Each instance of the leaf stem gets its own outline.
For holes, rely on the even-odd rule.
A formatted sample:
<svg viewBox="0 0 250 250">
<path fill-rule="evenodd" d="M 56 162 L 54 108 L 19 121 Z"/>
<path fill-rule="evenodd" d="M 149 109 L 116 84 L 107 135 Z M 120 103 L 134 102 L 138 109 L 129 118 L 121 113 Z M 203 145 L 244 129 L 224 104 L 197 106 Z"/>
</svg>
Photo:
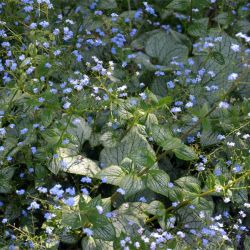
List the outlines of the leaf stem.
<svg viewBox="0 0 250 250">
<path fill-rule="evenodd" d="M 232 92 L 238 87 L 239 82 L 236 81 L 222 97 L 222 98 L 219 99 L 206 114 L 202 117 L 189 129 L 179 138 L 182 140 L 184 140 L 194 129 L 200 125 L 205 118 L 206 118 L 212 113 L 216 110 L 219 101 L 223 100 Z M 157 161 L 165 157 L 168 152 L 169 151 L 164 151 L 164 152 L 160 154 L 157 158 Z"/>
<path fill-rule="evenodd" d="M 166 215 L 167 214 L 175 210 L 175 211 L 190 204 L 191 204 L 194 199 L 188 199 L 190 200 L 185 200 L 181 202 L 180 202 L 178 206 L 171 206 L 165 210 Z M 250 177 L 250 171 L 247 171 L 246 173 L 242 175 L 238 178 L 233 181 L 230 182 L 225 186 L 223 188 L 224 191 L 231 188 L 233 186 L 243 179 Z M 216 188 L 209 190 L 202 193 L 197 196 L 196 198 L 200 198 L 205 197 L 211 194 L 216 192 Z M 155 215 L 147 220 L 146 219 L 146 223 L 149 223 L 157 219 L 158 217 L 159 216 Z"/>
</svg>

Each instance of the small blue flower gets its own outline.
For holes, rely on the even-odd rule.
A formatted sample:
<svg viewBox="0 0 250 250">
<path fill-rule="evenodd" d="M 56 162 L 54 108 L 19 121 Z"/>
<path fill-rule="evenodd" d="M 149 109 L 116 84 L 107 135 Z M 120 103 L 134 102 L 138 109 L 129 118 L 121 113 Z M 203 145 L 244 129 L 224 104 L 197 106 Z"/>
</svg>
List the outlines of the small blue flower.
<svg viewBox="0 0 250 250">
<path fill-rule="evenodd" d="M 214 174 L 217 176 L 221 176 L 222 174 L 222 173 L 221 169 L 218 169 L 218 168 L 214 170 Z"/>
<path fill-rule="evenodd" d="M 120 195 L 125 195 L 125 193 L 126 193 L 124 189 L 120 188 L 119 187 L 116 191 L 116 192 L 122 194 Z"/>
<path fill-rule="evenodd" d="M 82 177 L 81 180 L 82 183 L 91 183 L 92 181 L 93 180 L 89 177 Z"/>
<path fill-rule="evenodd" d="M 31 202 L 30 206 L 26 209 L 31 210 L 35 209 L 33 210 L 38 209 L 40 208 L 40 206 L 36 201 L 32 201 L 34 202 Z"/>
<path fill-rule="evenodd" d="M 89 195 L 89 191 L 85 188 L 82 188 L 81 191 L 84 195 Z"/>
<path fill-rule="evenodd" d="M 169 81 L 168 83 L 167 81 L 167 86 L 169 89 L 173 89 L 175 86 L 174 82 L 173 81 Z"/>
<path fill-rule="evenodd" d="M 23 128 L 25 129 L 20 130 L 20 134 L 23 135 L 27 133 L 28 132 L 28 128 Z"/>
<path fill-rule="evenodd" d="M 67 191 L 65 192 L 73 196 L 74 194 L 75 196 L 76 191 L 75 193 L 75 189 L 73 186 L 72 188 L 70 187 L 68 188 L 64 191 Z"/>
<path fill-rule="evenodd" d="M 25 192 L 25 190 L 23 189 L 19 190 L 16 190 L 16 194 L 19 195 L 23 195 Z"/>
<path fill-rule="evenodd" d="M 54 218 L 55 217 L 57 216 L 53 213 L 50 213 L 48 212 L 44 214 L 44 218 L 47 220 L 50 220 Z"/>
<path fill-rule="evenodd" d="M 168 186 L 169 188 L 173 188 L 174 186 L 175 185 L 171 182 L 168 182 Z"/>
<path fill-rule="evenodd" d="M 69 197 L 68 199 L 64 199 L 63 201 L 66 205 L 70 206 L 74 206 L 75 204 L 75 198 L 73 197 Z"/>
<path fill-rule="evenodd" d="M 102 177 L 101 179 L 102 183 L 107 183 L 107 178 L 106 177 Z"/>
<path fill-rule="evenodd" d="M 241 171 L 241 166 L 239 164 L 235 164 L 234 169 L 233 167 L 233 172 L 236 173 L 242 172 Z"/>
<path fill-rule="evenodd" d="M 88 236 L 93 236 L 93 231 L 91 229 L 87 228 L 83 228 L 83 232 Z"/>
<path fill-rule="evenodd" d="M 8 220 L 7 218 L 3 218 L 2 221 L 3 224 L 5 224 L 9 221 Z"/>
</svg>

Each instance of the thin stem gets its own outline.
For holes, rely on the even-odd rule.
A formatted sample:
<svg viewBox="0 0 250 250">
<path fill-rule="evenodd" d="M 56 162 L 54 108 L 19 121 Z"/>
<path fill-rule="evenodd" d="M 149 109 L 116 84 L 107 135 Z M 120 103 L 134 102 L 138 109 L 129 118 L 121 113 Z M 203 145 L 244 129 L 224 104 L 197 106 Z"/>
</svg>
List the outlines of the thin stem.
<svg viewBox="0 0 250 250">
<path fill-rule="evenodd" d="M 194 129 L 200 125 L 205 118 L 206 118 L 212 113 L 216 110 L 217 106 L 219 101 L 223 100 L 233 91 L 239 86 L 237 85 L 241 82 L 237 82 L 231 86 L 228 91 L 224 94 L 220 100 L 218 100 L 208 112 L 202 117 L 189 129 L 179 138 L 182 140 L 184 140 Z M 157 161 L 165 157 L 168 152 L 169 151 L 164 151 L 164 152 L 160 154 L 157 158 Z"/>
<path fill-rule="evenodd" d="M 167 214 L 173 211 L 177 211 L 179 209 L 188 205 L 192 203 L 194 199 L 190 199 L 188 200 L 183 201 L 177 206 L 171 206 L 165 210 L 166 215 Z M 225 191 L 229 189 L 243 179 L 250 177 L 250 171 L 247 171 L 246 173 L 242 175 L 238 178 L 233 181 L 232 181 L 225 186 L 223 187 L 223 191 Z M 197 196 L 196 198 L 198 197 L 200 198 L 205 197 L 212 194 L 216 192 L 216 188 L 209 190 L 202 193 Z M 158 217 L 159 216 L 155 215 L 147 220 L 146 219 L 146 223 L 149 223 L 157 219 Z"/>
</svg>

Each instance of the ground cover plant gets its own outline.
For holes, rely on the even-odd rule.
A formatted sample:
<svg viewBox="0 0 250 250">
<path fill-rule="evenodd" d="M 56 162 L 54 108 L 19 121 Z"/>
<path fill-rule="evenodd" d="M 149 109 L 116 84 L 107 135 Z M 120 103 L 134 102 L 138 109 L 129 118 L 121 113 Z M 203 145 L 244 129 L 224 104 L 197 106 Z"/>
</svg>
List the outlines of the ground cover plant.
<svg viewBox="0 0 250 250">
<path fill-rule="evenodd" d="M 250 160 L 249 135 L 250 113 L 250 2 L 245 0 L 154 0 L 146 2 L 137 0 L 1 0 L 0 5 L 0 225 L 0 249 L 80 249 L 87 250 L 180 249 L 250 249 L 250 204 L 249 200 Z"/>
</svg>

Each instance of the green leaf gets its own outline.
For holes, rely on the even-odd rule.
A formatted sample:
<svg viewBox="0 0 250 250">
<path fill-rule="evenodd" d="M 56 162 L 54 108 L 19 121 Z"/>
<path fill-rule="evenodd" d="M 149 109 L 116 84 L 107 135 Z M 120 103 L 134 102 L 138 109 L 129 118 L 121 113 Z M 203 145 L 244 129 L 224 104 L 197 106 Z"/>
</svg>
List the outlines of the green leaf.
<svg viewBox="0 0 250 250">
<path fill-rule="evenodd" d="M 218 143 L 220 141 L 217 138 L 218 134 L 216 133 L 214 133 L 210 131 L 204 130 L 206 131 L 202 131 L 200 138 L 200 142 L 202 147 L 210 146 Z"/>
<path fill-rule="evenodd" d="M 103 178 L 107 178 L 107 183 L 118 186 L 121 182 L 121 180 L 125 177 L 125 173 L 123 171 L 119 166 L 113 165 L 112 166 L 105 168 L 96 175 L 95 177 L 99 179 Z"/>
<path fill-rule="evenodd" d="M 148 207 L 146 209 L 147 213 L 154 215 L 161 216 L 163 216 L 165 213 L 165 207 L 163 203 L 159 201 L 152 201 L 149 205 L 148 203 Z"/>
<path fill-rule="evenodd" d="M 184 196 L 183 189 L 177 186 L 174 187 L 169 189 L 169 191 L 168 196 L 171 201 L 182 201 L 184 200 Z"/>
<path fill-rule="evenodd" d="M 140 226 L 138 227 L 143 227 L 146 219 L 148 218 L 148 214 L 147 216 L 144 211 L 146 210 L 147 204 L 138 202 L 126 202 L 121 205 L 118 209 L 113 212 L 117 214 L 117 216 L 112 218 L 112 223 L 115 228 L 117 237 L 119 237 L 122 232 L 126 234 L 127 235 L 129 235 L 134 236 L 134 232 L 135 228 L 128 222 L 133 222 L 133 225 Z"/>
<path fill-rule="evenodd" d="M 182 144 L 182 146 L 173 150 L 177 158 L 187 161 L 191 161 L 197 159 L 198 157 L 197 155 L 191 147 L 187 146 L 184 144 Z"/>
<path fill-rule="evenodd" d="M 0 189 L 0 193 L 2 193 L 6 194 L 11 192 L 12 191 L 12 187 L 10 181 L 12 178 L 14 174 L 15 170 L 15 168 L 11 167 L 6 167 L 1 169 L 0 170 L 0 184 L 1 182 Z"/>
<path fill-rule="evenodd" d="M 150 86 L 151 91 L 156 95 L 160 97 L 165 97 L 167 94 L 168 93 L 167 86 L 166 81 L 167 83 L 167 79 L 160 77 L 156 77 L 158 78 L 155 78 L 152 82 Z"/>
<path fill-rule="evenodd" d="M 168 184 L 170 180 L 168 174 L 163 171 L 164 170 L 156 169 L 151 169 L 147 174 L 147 187 L 153 191 L 155 192 L 166 196 L 168 192 Z"/>
<path fill-rule="evenodd" d="M 67 133 L 68 133 L 73 136 L 73 141 L 74 141 L 76 145 L 78 145 L 80 151 L 80 148 L 83 144 L 85 141 L 89 139 L 92 132 L 92 130 L 91 128 L 85 120 L 81 117 L 76 117 L 76 116 L 71 119 L 72 121 L 72 122 L 67 129 Z"/>
<path fill-rule="evenodd" d="M 10 181 L 4 180 L 0 180 L 1 182 L 0 189 L 0 193 L 6 194 L 11 193 L 12 189 L 12 187 L 10 183 L 8 182 Z"/>
<path fill-rule="evenodd" d="M 182 146 L 181 140 L 177 138 L 171 137 L 169 138 L 165 141 L 163 141 L 160 143 L 159 144 L 165 151 L 178 149 L 179 148 Z"/>
<path fill-rule="evenodd" d="M 214 18 L 215 21 L 222 25 L 225 25 L 226 26 L 230 24 L 233 20 L 233 16 L 228 13 L 224 12 L 222 13 L 221 13 Z"/>
<path fill-rule="evenodd" d="M 150 131 L 152 134 L 153 139 L 159 144 L 163 143 L 169 139 L 173 138 L 172 134 L 171 133 L 169 130 L 166 126 L 159 125 L 155 125 L 151 127 L 151 131 Z"/>
<path fill-rule="evenodd" d="M 92 237 L 83 237 L 81 243 L 82 250 L 114 250 L 113 246 L 113 242 L 100 240 L 99 239 L 95 239 Z"/>
<path fill-rule="evenodd" d="M 98 217 L 95 221 L 93 227 L 91 228 L 93 231 L 93 236 L 95 239 L 99 239 L 107 241 L 112 241 L 114 240 L 116 235 L 114 227 L 110 221 L 104 216 L 98 216 Z"/>
<path fill-rule="evenodd" d="M 82 227 L 83 226 L 83 222 L 82 220 L 79 212 L 63 212 L 62 215 L 62 224 L 67 225 L 65 226 L 69 226 L 73 229 L 77 229 Z"/>
<path fill-rule="evenodd" d="M 82 238 L 81 244 L 82 250 L 96 250 L 97 248 L 96 249 L 96 244 L 94 238 L 92 237 L 86 237 Z"/>
<path fill-rule="evenodd" d="M 131 129 L 128 133 L 121 141 L 116 147 L 111 148 L 107 148 L 107 147 L 102 150 L 100 156 L 100 161 L 106 165 L 106 166 L 115 165 L 120 165 L 120 164 L 124 158 L 129 157 L 130 154 L 134 152 L 140 148 L 144 148 L 148 150 L 154 154 L 154 153 L 151 147 L 145 138 L 145 137 L 138 133 L 138 131 Z"/>
<path fill-rule="evenodd" d="M 60 131 L 58 129 L 54 128 L 53 129 L 51 128 L 52 129 L 47 129 L 41 134 L 44 139 L 49 145 L 53 145 L 57 144 L 60 138 Z"/>
<path fill-rule="evenodd" d="M 131 46 L 133 50 L 143 50 L 145 46 L 146 42 L 148 39 L 150 37 L 155 34 L 156 34 L 161 30 L 157 29 L 159 30 L 154 30 L 142 33 L 139 37 L 132 41 Z"/>
<path fill-rule="evenodd" d="M 161 98 L 158 103 L 157 106 L 158 107 L 164 107 L 170 105 L 172 103 L 173 99 L 171 96 L 166 96 L 162 98 Z"/>
<path fill-rule="evenodd" d="M 64 243 L 71 244 L 75 244 L 79 241 L 79 237 L 75 234 L 67 232 L 65 232 L 63 231 L 61 235 L 60 233 L 60 241 Z"/>
<path fill-rule="evenodd" d="M 146 149 L 142 149 L 140 148 L 130 154 L 129 157 L 134 163 L 140 165 L 140 166 L 149 167 L 155 164 L 156 163 L 156 159 L 155 154 L 154 154 Z"/>
<path fill-rule="evenodd" d="M 92 177 L 100 171 L 100 169 L 97 164 L 97 163 L 92 160 L 87 158 L 82 155 L 77 155 L 69 148 L 59 148 L 58 153 L 60 161 L 63 161 L 63 167 L 62 165 L 61 167 L 62 163 L 59 163 L 59 168 L 64 171 L 69 173 L 81 175 L 84 175 Z"/>
<path fill-rule="evenodd" d="M 42 122 L 43 126 L 48 127 L 53 121 L 53 120 L 56 116 L 57 115 L 55 110 L 51 109 L 46 109 L 42 111 L 40 115 L 41 119 L 41 124 Z"/>
<path fill-rule="evenodd" d="M 191 4 L 191 0 L 172 0 L 167 6 L 168 9 L 179 11 L 186 11 L 189 7 L 190 9 Z"/>
<path fill-rule="evenodd" d="M 48 166 L 48 168 L 52 173 L 56 175 L 58 174 L 60 170 L 62 170 L 60 162 L 58 158 L 53 158 L 50 162 Z"/>
<path fill-rule="evenodd" d="M 152 71 L 157 69 L 156 68 L 155 65 L 152 64 L 150 60 L 150 57 L 142 52 L 136 52 L 138 53 L 134 53 L 135 57 L 131 59 L 137 64 L 140 64 L 145 67 L 145 69 Z"/>
<path fill-rule="evenodd" d="M 1 181 L 3 179 L 8 180 L 12 179 L 13 175 L 14 175 L 15 169 L 14 167 L 6 167 L 1 169 L 0 170 L 0 177 Z"/>
<path fill-rule="evenodd" d="M 136 175 L 132 173 L 125 175 L 121 180 L 119 184 L 119 186 L 125 190 L 126 192 L 126 194 L 125 194 L 127 197 L 137 193 L 142 190 L 146 188 L 145 182 L 143 181 L 141 177 L 139 177 Z"/>
<path fill-rule="evenodd" d="M 206 31 L 207 27 L 203 25 L 205 24 L 202 23 L 195 22 L 193 23 L 192 24 L 188 26 L 188 33 L 193 36 L 196 37 L 202 37 L 206 35 Z"/>
<path fill-rule="evenodd" d="M 194 228 L 197 230 L 202 230 L 200 229 L 204 227 L 204 221 L 209 220 L 211 217 L 213 213 L 214 207 L 214 205 L 211 199 L 207 199 L 198 197 L 200 198 L 193 199 L 195 200 L 191 203 L 196 207 L 193 210 L 190 206 L 186 206 L 177 210 L 177 214 L 181 223 L 188 224 L 190 228 Z M 204 215 L 204 219 L 200 217 L 200 214 L 201 210 Z"/>
<path fill-rule="evenodd" d="M 246 236 L 244 242 L 244 244 L 245 250 L 250 250 L 250 236 Z"/>
<path fill-rule="evenodd" d="M 220 52 L 216 51 L 212 52 L 211 52 L 210 56 L 211 54 L 211 56 L 214 60 L 215 61 L 219 64 L 222 65 L 226 64 L 225 63 L 224 57 L 223 56 Z"/>
<path fill-rule="evenodd" d="M 178 138 L 173 137 L 171 133 L 168 128 L 164 127 L 166 126 L 154 125 L 156 126 L 152 126 L 151 130 L 152 134 L 152 136 L 159 146 L 161 146 L 164 150 L 168 151 L 169 150 L 175 150 L 181 147 L 183 147 L 183 145 L 180 139 Z"/>
<path fill-rule="evenodd" d="M 158 33 L 150 37 L 147 42 L 146 45 L 145 49 L 147 54 L 152 57 L 158 59 L 158 63 L 162 65 L 168 65 L 172 59 L 173 57 L 178 56 L 178 60 L 182 60 L 186 58 L 187 58 L 188 52 L 188 48 L 180 43 L 172 33 L 160 32 L 158 32 Z"/>
<path fill-rule="evenodd" d="M 199 194 L 201 191 L 200 185 L 199 181 L 195 178 L 191 176 L 185 176 L 187 177 L 182 177 L 176 180 L 175 181 L 176 184 L 182 188 L 183 188 L 183 190 L 193 193 L 195 193 Z"/>
<path fill-rule="evenodd" d="M 25 66 L 31 62 L 32 62 L 32 58 L 30 57 L 28 57 L 24 59 L 20 65 L 20 68 L 24 68 Z"/>
<path fill-rule="evenodd" d="M 106 132 L 100 136 L 100 141 L 104 147 L 111 148 L 117 146 L 118 142 L 118 138 L 119 138 L 117 133 L 109 131 Z"/>
<path fill-rule="evenodd" d="M 146 118 L 146 119 L 145 123 L 146 129 L 150 131 L 152 129 L 152 125 L 153 126 L 158 124 L 158 120 L 155 114 L 149 113 Z"/>
<path fill-rule="evenodd" d="M 117 4 L 115 0 L 100 0 L 98 4 L 98 8 L 101 9 L 113 9 L 117 8 Z"/>
</svg>

